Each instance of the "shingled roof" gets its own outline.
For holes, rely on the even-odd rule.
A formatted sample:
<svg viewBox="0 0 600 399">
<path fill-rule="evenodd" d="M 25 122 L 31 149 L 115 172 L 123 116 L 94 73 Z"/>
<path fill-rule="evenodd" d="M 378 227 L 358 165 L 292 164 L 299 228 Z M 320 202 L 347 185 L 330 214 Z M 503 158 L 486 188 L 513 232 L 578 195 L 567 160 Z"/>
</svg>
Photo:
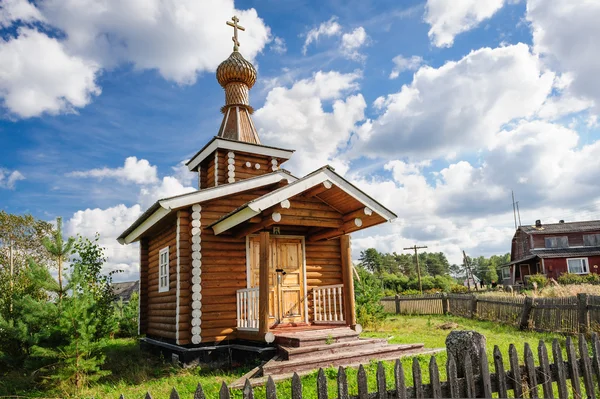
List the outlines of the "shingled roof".
<svg viewBox="0 0 600 399">
<path fill-rule="evenodd" d="M 600 256 L 600 247 L 580 247 L 576 248 L 564 248 L 542 249 L 533 249 L 532 252 L 535 256 L 542 258 L 556 258 L 571 257 L 594 256 Z"/>
<path fill-rule="evenodd" d="M 560 223 L 544 224 L 540 227 L 536 227 L 535 225 L 527 225 L 521 226 L 522 231 L 529 234 L 553 234 L 560 233 L 583 232 L 587 231 L 600 230 L 600 220 L 595 220 L 591 221 L 574 222 L 564 223 Z"/>
</svg>

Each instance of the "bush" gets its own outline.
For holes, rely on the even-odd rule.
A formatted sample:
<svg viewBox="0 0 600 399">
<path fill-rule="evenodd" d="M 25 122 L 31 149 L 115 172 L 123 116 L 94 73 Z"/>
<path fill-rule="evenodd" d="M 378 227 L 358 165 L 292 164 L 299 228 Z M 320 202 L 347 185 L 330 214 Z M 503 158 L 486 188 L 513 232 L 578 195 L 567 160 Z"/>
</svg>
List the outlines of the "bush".
<svg viewBox="0 0 600 399">
<path fill-rule="evenodd" d="M 409 289 L 402 292 L 401 291 L 401 295 L 419 295 L 422 293 L 419 290 Z"/>
<path fill-rule="evenodd" d="M 455 293 L 460 294 L 467 293 L 469 292 L 468 287 L 458 284 L 454 284 L 456 285 L 451 286 L 450 291 L 451 293 Z"/>
<path fill-rule="evenodd" d="M 541 274 L 537 274 L 533 275 L 527 276 L 527 286 L 531 288 L 533 288 L 534 284 L 534 282 L 538 289 L 542 289 L 543 288 L 548 284 L 548 280 L 546 276 Z"/>
<path fill-rule="evenodd" d="M 364 327 L 377 329 L 382 324 L 385 317 L 384 309 L 380 302 L 383 297 L 383 291 L 380 280 L 364 269 L 360 268 L 358 270 L 359 279 L 355 279 L 355 294 L 357 321 Z"/>
<path fill-rule="evenodd" d="M 560 275 L 557 280 L 558 280 L 559 284 L 563 285 L 578 284 L 583 284 L 584 282 L 584 276 L 582 275 L 567 273 L 563 273 L 565 274 Z"/>
</svg>

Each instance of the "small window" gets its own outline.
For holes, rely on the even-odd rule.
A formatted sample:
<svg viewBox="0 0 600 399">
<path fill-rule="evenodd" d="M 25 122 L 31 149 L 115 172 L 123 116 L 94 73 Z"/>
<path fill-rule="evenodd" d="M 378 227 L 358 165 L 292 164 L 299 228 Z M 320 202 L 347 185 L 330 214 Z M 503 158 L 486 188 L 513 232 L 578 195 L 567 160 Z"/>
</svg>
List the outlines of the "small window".
<svg viewBox="0 0 600 399">
<path fill-rule="evenodd" d="M 165 292 L 169 291 L 169 247 L 166 247 L 159 252 L 159 292 Z"/>
<path fill-rule="evenodd" d="M 502 268 L 502 279 L 507 279 L 511 277 L 510 268 Z"/>
<path fill-rule="evenodd" d="M 575 258 L 573 259 L 567 259 L 568 268 L 568 272 L 570 273 L 577 274 L 585 274 L 589 273 L 587 258 Z"/>
<path fill-rule="evenodd" d="M 545 240 L 545 248 L 565 248 L 569 246 L 568 241 L 568 237 L 564 236 L 562 237 L 546 237 Z"/>
<path fill-rule="evenodd" d="M 583 236 L 584 246 L 600 246 L 600 234 L 589 234 Z"/>
</svg>

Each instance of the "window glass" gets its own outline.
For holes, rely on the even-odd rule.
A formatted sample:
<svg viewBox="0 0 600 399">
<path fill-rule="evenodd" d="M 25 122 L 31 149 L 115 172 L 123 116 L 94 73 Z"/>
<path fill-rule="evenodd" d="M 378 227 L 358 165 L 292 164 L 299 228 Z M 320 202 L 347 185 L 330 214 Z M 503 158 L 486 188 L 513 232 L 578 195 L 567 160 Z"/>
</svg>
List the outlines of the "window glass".
<svg viewBox="0 0 600 399">
<path fill-rule="evenodd" d="M 564 236 L 562 237 L 545 237 L 545 247 L 548 248 L 563 248 L 568 247 L 568 237 Z"/>
<path fill-rule="evenodd" d="M 159 256 L 159 292 L 165 292 L 169 290 L 169 248 L 167 247 L 160 251 Z"/>
<path fill-rule="evenodd" d="M 588 270 L 587 259 L 583 258 L 579 258 L 575 259 L 567 259 L 568 269 L 569 273 L 579 274 L 583 274 L 588 273 Z"/>
<path fill-rule="evenodd" d="M 600 234 L 589 234 L 583 236 L 584 242 L 584 246 L 600 246 Z"/>
</svg>

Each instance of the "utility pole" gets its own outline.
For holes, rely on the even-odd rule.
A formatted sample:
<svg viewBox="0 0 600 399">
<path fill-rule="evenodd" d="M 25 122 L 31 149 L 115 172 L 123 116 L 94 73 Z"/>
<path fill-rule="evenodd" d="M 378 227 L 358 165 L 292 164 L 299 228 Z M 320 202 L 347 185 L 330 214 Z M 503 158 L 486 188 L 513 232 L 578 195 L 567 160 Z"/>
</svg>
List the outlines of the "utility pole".
<svg viewBox="0 0 600 399">
<path fill-rule="evenodd" d="M 422 295 L 423 292 L 421 277 L 421 273 L 418 256 L 418 249 L 428 248 L 426 247 L 428 246 L 419 246 L 415 245 L 412 247 L 404 248 L 404 250 L 414 250 L 415 253 L 416 265 L 418 275 L 419 289 Z"/>
<path fill-rule="evenodd" d="M 517 201 L 516 204 L 517 214 L 518 216 L 519 226 L 523 225 L 521 223 L 521 222 L 519 206 L 519 201 Z"/>
<path fill-rule="evenodd" d="M 512 196 L 513 213 L 514 217 L 514 221 L 515 229 L 517 229 L 517 219 L 515 206 L 514 191 L 511 190 Z"/>
<path fill-rule="evenodd" d="M 467 283 L 469 291 L 470 291 L 470 279 L 473 279 L 474 287 L 475 285 L 475 290 L 478 291 L 477 283 L 475 281 L 473 277 L 473 274 L 468 259 L 464 250 L 463 251 L 463 257 L 465 265 L 467 269 Z"/>
</svg>

